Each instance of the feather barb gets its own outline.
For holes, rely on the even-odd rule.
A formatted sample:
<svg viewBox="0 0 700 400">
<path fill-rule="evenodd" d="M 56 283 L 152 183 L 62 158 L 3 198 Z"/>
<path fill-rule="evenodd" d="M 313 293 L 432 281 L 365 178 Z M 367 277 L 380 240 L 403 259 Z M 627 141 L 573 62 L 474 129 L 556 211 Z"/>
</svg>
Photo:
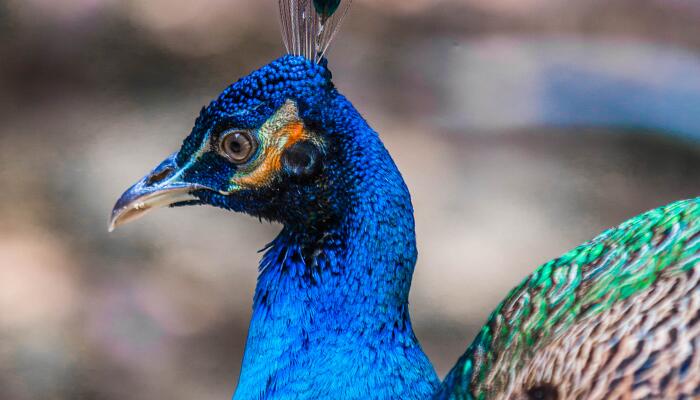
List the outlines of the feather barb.
<svg viewBox="0 0 700 400">
<path fill-rule="evenodd" d="M 326 53 L 349 9 L 353 0 L 279 0 L 281 30 L 285 47 L 289 54 L 303 56 L 315 62 L 319 63 Z"/>
</svg>

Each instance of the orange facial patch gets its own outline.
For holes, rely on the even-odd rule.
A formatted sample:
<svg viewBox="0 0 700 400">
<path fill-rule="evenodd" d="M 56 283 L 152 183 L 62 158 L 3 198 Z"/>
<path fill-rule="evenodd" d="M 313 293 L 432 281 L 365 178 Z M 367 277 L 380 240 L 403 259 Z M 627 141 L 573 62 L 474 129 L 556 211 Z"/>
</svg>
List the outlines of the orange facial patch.
<svg viewBox="0 0 700 400">
<path fill-rule="evenodd" d="M 263 143 L 264 149 L 258 159 L 258 161 L 251 171 L 241 171 L 244 173 L 233 178 L 233 182 L 238 186 L 251 188 L 260 187 L 270 183 L 274 177 L 282 168 L 281 159 L 284 151 L 300 141 L 313 139 L 313 137 L 304 127 L 303 123 L 297 119 L 286 123 L 279 129 L 273 131 L 265 138 Z"/>
</svg>

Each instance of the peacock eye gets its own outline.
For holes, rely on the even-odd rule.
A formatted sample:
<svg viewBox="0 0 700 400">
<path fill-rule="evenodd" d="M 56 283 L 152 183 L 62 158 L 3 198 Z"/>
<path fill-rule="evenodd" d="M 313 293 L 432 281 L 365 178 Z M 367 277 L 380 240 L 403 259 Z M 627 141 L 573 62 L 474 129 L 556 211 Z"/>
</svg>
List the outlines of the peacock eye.
<svg viewBox="0 0 700 400">
<path fill-rule="evenodd" d="M 231 131 L 224 134 L 220 142 L 220 154 L 225 157 L 235 164 L 243 164 L 250 160 L 257 148 L 257 142 L 253 136 L 247 131 Z"/>
</svg>

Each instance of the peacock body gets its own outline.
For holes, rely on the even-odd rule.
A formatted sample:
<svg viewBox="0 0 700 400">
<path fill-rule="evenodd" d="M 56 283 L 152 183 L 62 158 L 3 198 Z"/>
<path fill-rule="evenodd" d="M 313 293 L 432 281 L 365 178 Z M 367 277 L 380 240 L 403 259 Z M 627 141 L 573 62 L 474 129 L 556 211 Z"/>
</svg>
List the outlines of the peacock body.
<svg viewBox="0 0 700 400">
<path fill-rule="evenodd" d="M 334 87 L 324 54 L 350 3 L 336 0 L 281 0 L 283 34 L 289 54 L 235 82 L 203 110 L 180 149 L 123 194 L 112 212 L 112 228 L 135 219 L 157 207 L 208 204 L 283 224 L 283 229 L 263 255 L 241 374 L 234 399 L 375 399 L 626 398 L 688 398 L 699 395 L 700 294 L 697 263 L 700 256 L 700 199 L 681 202 L 644 214 L 545 265 L 513 291 L 499 307 L 442 385 L 412 330 L 407 299 L 417 256 L 411 196 L 394 162 L 379 137 L 347 99 Z"/>
</svg>

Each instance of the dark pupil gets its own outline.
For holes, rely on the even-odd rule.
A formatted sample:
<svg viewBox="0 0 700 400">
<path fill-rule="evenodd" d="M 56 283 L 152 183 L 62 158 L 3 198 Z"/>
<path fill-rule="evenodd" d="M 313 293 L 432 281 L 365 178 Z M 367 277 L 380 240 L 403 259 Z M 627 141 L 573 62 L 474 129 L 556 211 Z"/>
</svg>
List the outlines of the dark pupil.
<svg viewBox="0 0 700 400">
<path fill-rule="evenodd" d="M 237 134 L 236 135 L 230 142 L 230 151 L 235 154 L 240 153 L 243 149 L 243 140 L 245 140 L 241 135 Z"/>
</svg>

